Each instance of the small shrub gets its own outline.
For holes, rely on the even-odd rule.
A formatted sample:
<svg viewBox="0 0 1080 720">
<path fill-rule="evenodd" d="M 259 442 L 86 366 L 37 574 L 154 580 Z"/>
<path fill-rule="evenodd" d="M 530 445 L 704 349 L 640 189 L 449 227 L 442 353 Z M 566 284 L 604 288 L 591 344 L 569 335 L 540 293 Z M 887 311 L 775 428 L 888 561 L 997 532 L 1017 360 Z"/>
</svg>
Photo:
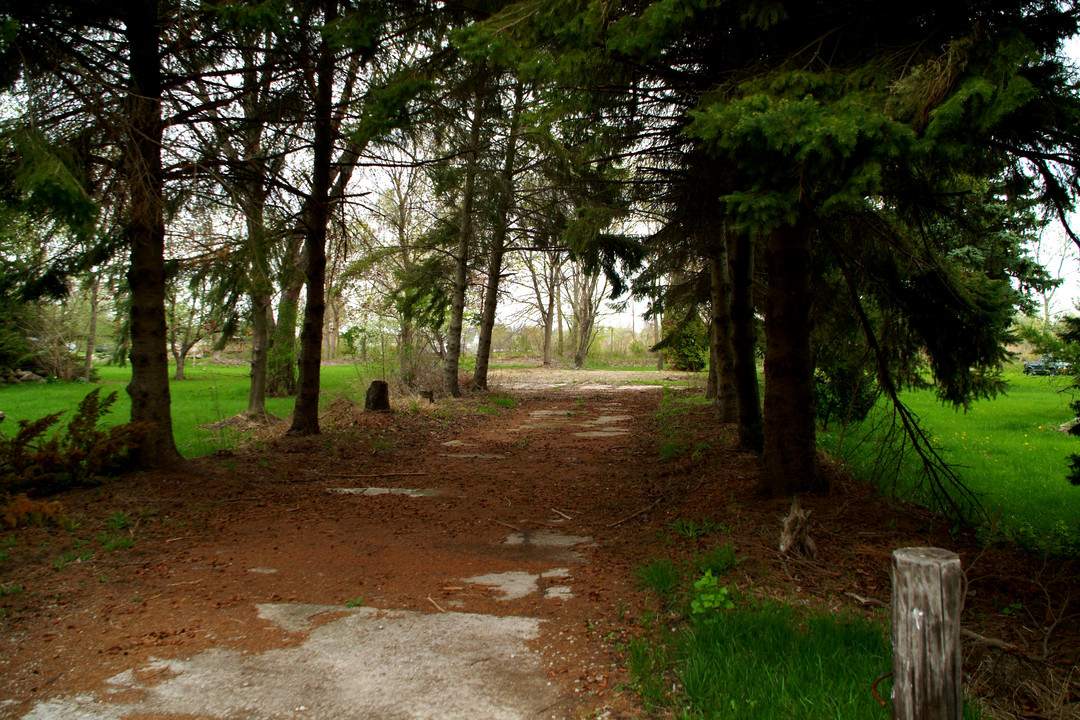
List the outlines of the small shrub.
<svg viewBox="0 0 1080 720">
<path fill-rule="evenodd" d="M 98 429 L 99 422 L 116 400 L 117 392 L 112 392 L 103 398 L 99 397 L 99 390 L 95 389 L 84 397 L 65 430 L 46 438 L 46 434 L 60 421 L 61 413 L 54 413 L 32 421 L 19 420 L 17 433 L 10 439 L 0 436 L 0 496 L 24 493 L 31 495 L 45 495 L 94 482 L 100 476 L 118 471 L 125 465 L 129 450 L 135 447 L 142 429 L 139 425 L 131 423 L 120 424 L 107 429 Z"/>
<path fill-rule="evenodd" d="M 704 623 L 715 622 L 717 610 L 734 610 L 735 604 L 730 595 L 730 589 L 726 586 L 719 586 L 719 580 L 707 569 L 703 576 L 694 583 L 695 595 L 691 601 L 691 612 L 696 616 L 701 616 Z"/>
<path fill-rule="evenodd" d="M 666 338 L 654 349 L 661 349 L 666 363 L 676 370 L 697 372 L 703 370 L 707 365 L 709 357 L 709 329 L 703 320 L 695 312 L 693 315 L 683 318 L 673 330 L 668 331 L 669 323 L 673 321 L 665 316 L 664 321 Z"/>
<path fill-rule="evenodd" d="M 30 499 L 25 495 L 19 495 L 7 501 L 0 514 L 0 521 L 5 527 L 14 528 L 20 525 L 43 525 L 52 523 L 63 524 L 66 520 L 61 503 L 56 501 L 42 502 Z"/>
<path fill-rule="evenodd" d="M 351 599 L 347 600 L 345 604 L 346 608 L 352 608 L 363 607 L 365 604 L 363 598 L 358 596 L 358 597 Z"/>
</svg>

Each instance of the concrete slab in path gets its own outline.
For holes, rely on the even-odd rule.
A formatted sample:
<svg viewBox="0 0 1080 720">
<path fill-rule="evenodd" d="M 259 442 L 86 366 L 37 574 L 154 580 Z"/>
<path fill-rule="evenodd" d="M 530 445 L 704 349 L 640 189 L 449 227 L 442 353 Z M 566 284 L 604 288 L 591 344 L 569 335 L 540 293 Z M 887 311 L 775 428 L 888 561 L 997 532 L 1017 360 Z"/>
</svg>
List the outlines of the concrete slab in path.
<svg viewBox="0 0 1080 720">
<path fill-rule="evenodd" d="M 429 614 L 407 611 L 336 608 L 346 615 L 314 628 L 299 646 L 249 654 L 236 650 L 213 649 L 184 660 L 155 660 L 149 668 L 160 681 L 143 684 L 136 673 L 129 670 L 111 679 L 112 692 L 126 700 L 110 703 L 108 693 L 53 699 L 39 704 L 24 717 L 28 720 L 120 720 L 127 717 L 240 719 L 380 720 L 421 719 L 515 720 L 562 715 L 564 698 L 545 678 L 539 658 L 526 644 L 538 636 L 540 620 L 526 617 L 500 617 L 453 612 Z M 284 607 L 260 606 L 261 616 L 279 618 L 295 629 L 334 608 L 297 605 Z"/>
</svg>

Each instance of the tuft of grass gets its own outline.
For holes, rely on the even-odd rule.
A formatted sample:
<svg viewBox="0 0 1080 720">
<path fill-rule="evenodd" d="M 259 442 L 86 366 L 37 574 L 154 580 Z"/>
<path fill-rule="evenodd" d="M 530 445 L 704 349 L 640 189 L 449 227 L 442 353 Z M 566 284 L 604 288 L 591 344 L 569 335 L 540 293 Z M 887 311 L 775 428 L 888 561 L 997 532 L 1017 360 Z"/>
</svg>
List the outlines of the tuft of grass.
<svg viewBox="0 0 1080 720">
<path fill-rule="evenodd" d="M 98 537 L 98 541 L 101 545 L 104 552 L 112 552 L 133 547 L 135 543 L 134 539 L 130 537 L 115 535 L 111 535 L 107 533 L 103 533 Z"/>
<path fill-rule="evenodd" d="M 487 399 L 493 404 L 505 408 L 512 408 L 516 406 L 516 402 L 512 397 L 504 396 L 492 396 Z"/>
<path fill-rule="evenodd" d="M 128 529 L 130 522 L 127 516 L 127 513 L 122 511 L 117 511 L 108 518 L 107 523 L 109 530 L 115 533 Z"/>
<path fill-rule="evenodd" d="M 868 690 L 875 678 L 892 668 L 891 652 L 883 628 L 858 618 L 805 614 L 776 603 L 769 602 L 695 618 L 688 629 L 677 635 L 675 673 L 680 693 L 676 705 L 689 708 L 689 717 L 765 719 L 789 717 L 809 717 L 840 720 L 851 718 L 890 718 L 890 712 L 875 701 Z M 887 698 L 888 687 L 878 693 Z"/>
<path fill-rule="evenodd" d="M 671 599 L 679 588 L 682 580 L 680 569 L 673 561 L 663 558 L 658 558 L 637 569 L 635 573 L 642 588 L 652 590 L 664 599 Z"/>
<path fill-rule="evenodd" d="M 365 604 L 364 600 L 361 595 L 357 597 L 347 600 L 344 607 L 351 608 L 363 607 Z"/>
<path fill-rule="evenodd" d="M 734 545 L 730 542 L 714 547 L 698 555 L 693 562 L 694 569 L 700 574 L 710 572 L 715 576 L 720 576 L 729 572 L 745 559 L 736 556 Z"/>
<path fill-rule="evenodd" d="M 686 447 L 682 443 L 675 440 L 665 440 L 660 446 L 658 451 L 659 457 L 663 460 L 669 460 L 675 457 L 683 451 Z"/>
<path fill-rule="evenodd" d="M 728 532 L 729 528 L 721 523 L 713 521 L 711 517 L 707 518 L 703 518 L 700 522 L 690 519 L 680 517 L 673 520 L 668 523 L 668 527 L 671 531 L 687 540 L 693 540 L 717 532 Z"/>
<path fill-rule="evenodd" d="M 6 583 L 4 584 L 0 584 L 0 597 L 3 597 L 21 594 L 24 589 L 22 585 L 15 583 Z"/>
<path fill-rule="evenodd" d="M 646 639 L 634 639 L 628 644 L 627 664 L 634 688 L 642 699 L 647 709 L 653 710 L 669 705 L 672 701 L 667 689 L 671 687 L 667 677 L 671 661 L 665 644 L 651 642 Z"/>
</svg>

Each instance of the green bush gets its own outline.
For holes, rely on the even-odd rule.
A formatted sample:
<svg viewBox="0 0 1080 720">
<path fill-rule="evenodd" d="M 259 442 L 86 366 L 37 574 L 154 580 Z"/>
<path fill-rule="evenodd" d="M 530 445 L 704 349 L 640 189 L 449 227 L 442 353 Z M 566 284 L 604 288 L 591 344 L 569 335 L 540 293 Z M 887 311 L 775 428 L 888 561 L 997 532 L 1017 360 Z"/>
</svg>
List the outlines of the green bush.
<svg viewBox="0 0 1080 720">
<path fill-rule="evenodd" d="M 707 325 L 696 317 L 688 322 L 669 338 L 662 349 L 665 361 L 671 365 L 673 369 L 685 371 L 700 371 L 706 367 L 709 357 L 709 335 Z"/>
</svg>

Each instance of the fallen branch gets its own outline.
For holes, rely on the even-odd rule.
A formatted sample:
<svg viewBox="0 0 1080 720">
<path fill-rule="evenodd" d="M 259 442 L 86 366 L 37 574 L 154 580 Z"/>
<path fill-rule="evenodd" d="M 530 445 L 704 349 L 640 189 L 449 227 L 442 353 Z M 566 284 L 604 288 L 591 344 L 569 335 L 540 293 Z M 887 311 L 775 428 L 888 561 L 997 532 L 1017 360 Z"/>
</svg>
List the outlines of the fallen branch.
<svg viewBox="0 0 1080 720">
<path fill-rule="evenodd" d="M 552 511 L 565 519 L 569 521 L 573 519 L 571 516 L 555 508 L 551 508 Z"/>
<path fill-rule="evenodd" d="M 495 523 L 519 532 L 523 532 L 522 529 L 514 525 L 497 520 L 493 520 Z"/>
<path fill-rule="evenodd" d="M 869 604 L 878 606 L 888 608 L 889 604 L 879 600 L 872 598 L 861 596 L 852 592 L 844 592 L 844 595 L 851 597 L 861 604 L 865 605 Z"/>
<path fill-rule="evenodd" d="M 429 596 L 428 595 L 427 600 L 440 612 L 444 613 L 447 611 L 441 607 L 434 599 Z"/>
<path fill-rule="evenodd" d="M 608 528 L 612 528 L 639 516 L 653 509 L 661 502 L 663 498 L 659 498 L 649 506 L 633 514 L 606 526 Z"/>
<path fill-rule="evenodd" d="M 321 477 L 343 479 L 359 479 L 389 477 L 412 476 L 427 476 L 426 472 L 419 471 L 415 472 L 407 471 L 391 472 L 364 474 L 331 474 L 323 475 Z"/>
<path fill-rule="evenodd" d="M 1036 654 L 1018 645 L 994 638 L 986 637 L 965 628 L 961 628 L 961 635 L 964 637 L 991 648 L 1010 653 L 1024 659 L 1045 664 L 1053 664 L 1050 658 Z"/>
</svg>

